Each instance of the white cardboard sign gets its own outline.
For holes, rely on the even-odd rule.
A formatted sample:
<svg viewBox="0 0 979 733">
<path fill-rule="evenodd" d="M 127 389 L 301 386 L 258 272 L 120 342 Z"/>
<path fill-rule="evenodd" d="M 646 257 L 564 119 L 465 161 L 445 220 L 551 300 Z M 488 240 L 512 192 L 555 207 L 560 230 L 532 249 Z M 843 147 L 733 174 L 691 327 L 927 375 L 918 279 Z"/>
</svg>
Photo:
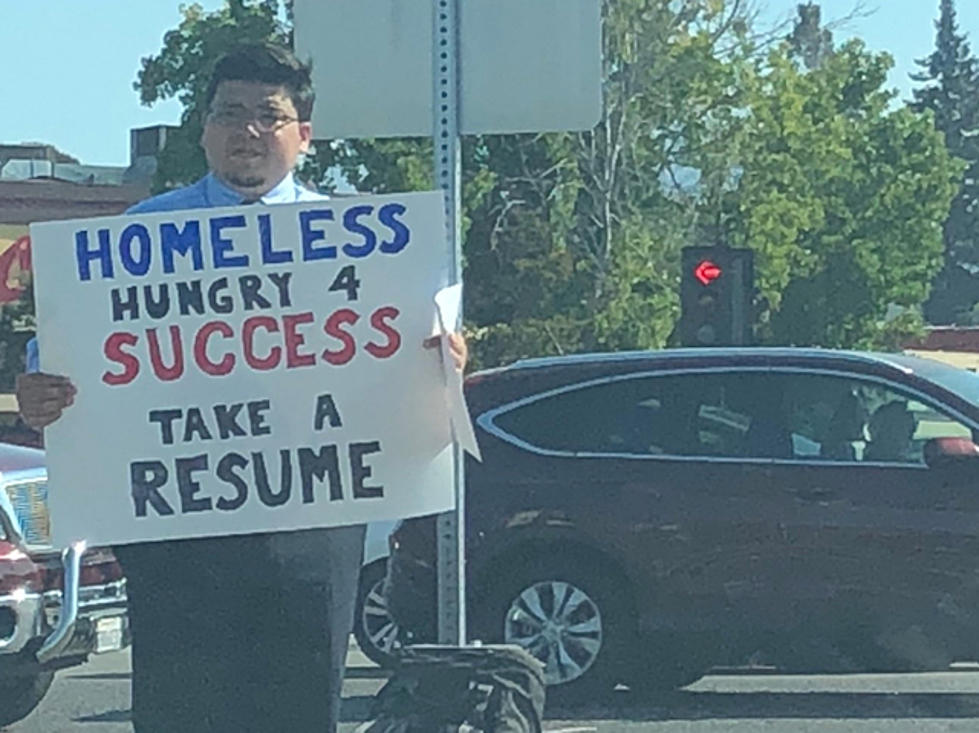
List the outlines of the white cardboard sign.
<svg viewBox="0 0 979 733">
<path fill-rule="evenodd" d="M 31 226 L 42 372 L 68 375 L 79 390 L 74 404 L 46 432 L 52 530 L 56 544 L 83 538 L 96 545 L 336 526 L 447 511 L 453 507 L 450 408 L 439 350 L 422 346 L 440 323 L 434 297 L 446 286 L 448 267 L 442 193 L 432 192 L 271 206 L 252 206 L 45 223 Z"/>
</svg>

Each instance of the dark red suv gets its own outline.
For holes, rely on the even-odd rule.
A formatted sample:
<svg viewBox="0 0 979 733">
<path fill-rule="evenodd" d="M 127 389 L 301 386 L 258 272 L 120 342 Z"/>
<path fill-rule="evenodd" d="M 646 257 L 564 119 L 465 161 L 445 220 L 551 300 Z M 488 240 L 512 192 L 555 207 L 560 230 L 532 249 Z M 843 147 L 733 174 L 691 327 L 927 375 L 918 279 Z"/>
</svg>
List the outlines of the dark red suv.
<svg viewBox="0 0 979 733">
<path fill-rule="evenodd" d="M 468 638 L 520 644 L 544 661 L 551 695 L 609 690 L 617 682 L 662 688 L 688 684 L 712 666 L 738 664 L 750 656 L 787 669 L 934 669 L 979 655 L 979 375 L 911 356 L 800 349 L 710 349 L 579 356 L 527 361 L 469 377 L 466 388 L 485 462 L 467 464 L 467 520 Z M 434 517 L 403 521 L 394 534 L 386 588 L 390 613 L 419 640 L 432 639 L 435 624 Z"/>
</svg>

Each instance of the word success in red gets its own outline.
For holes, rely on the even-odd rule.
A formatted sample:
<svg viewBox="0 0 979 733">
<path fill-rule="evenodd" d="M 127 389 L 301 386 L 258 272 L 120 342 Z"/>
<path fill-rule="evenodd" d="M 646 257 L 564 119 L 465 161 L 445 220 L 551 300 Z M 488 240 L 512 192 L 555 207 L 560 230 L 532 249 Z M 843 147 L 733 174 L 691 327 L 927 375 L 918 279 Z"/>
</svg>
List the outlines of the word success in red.
<svg viewBox="0 0 979 733">
<path fill-rule="evenodd" d="M 378 360 L 390 358 L 399 351 L 403 338 L 393 325 L 400 313 L 393 305 L 377 308 L 366 320 L 350 308 L 339 309 L 330 314 L 317 330 L 314 326 L 315 316 L 312 311 L 278 316 L 256 315 L 243 321 L 239 329 L 222 320 L 209 321 L 193 330 L 180 325 L 169 325 L 166 336 L 157 328 L 150 328 L 141 333 L 118 331 L 108 336 L 103 345 L 104 356 L 112 365 L 102 376 L 102 381 L 109 386 L 128 385 L 136 379 L 147 365 L 156 379 L 166 382 L 178 380 L 191 368 L 215 377 L 227 376 L 242 368 L 259 372 L 280 369 L 308 368 L 323 363 L 335 366 L 347 364 L 361 351 Z M 160 343 L 165 340 L 170 341 L 167 349 Z M 321 340 L 326 340 L 326 348 L 316 342 Z"/>
</svg>

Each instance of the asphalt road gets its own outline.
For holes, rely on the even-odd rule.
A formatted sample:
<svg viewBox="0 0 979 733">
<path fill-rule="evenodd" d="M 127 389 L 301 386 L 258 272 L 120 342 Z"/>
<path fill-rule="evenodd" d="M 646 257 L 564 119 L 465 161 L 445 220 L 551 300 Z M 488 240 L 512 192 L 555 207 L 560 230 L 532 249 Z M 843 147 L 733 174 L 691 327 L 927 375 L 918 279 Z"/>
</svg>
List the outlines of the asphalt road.
<svg viewBox="0 0 979 733">
<path fill-rule="evenodd" d="M 828 732 L 845 731 L 899 733 L 946 731 L 979 731 L 979 671 L 911 675 L 855 675 L 811 676 L 745 675 L 710 676 L 684 690 L 646 701 L 624 691 L 606 705 L 585 707 L 574 711 L 549 711 L 546 729 L 549 733 L 612 733 L 638 731 L 680 733 L 736 733 L 761 731 Z M 96 657 L 89 664 L 61 672 L 47 698 L 27 720 L 4 730 L 15 733 L 129 733 L 129 658 L 126 652 Z M 350 657 L 341 732 L 352 733 L 366 717 L 371 697 L 384 681 L 378 670 L 353 648 Z"/>
</svg>

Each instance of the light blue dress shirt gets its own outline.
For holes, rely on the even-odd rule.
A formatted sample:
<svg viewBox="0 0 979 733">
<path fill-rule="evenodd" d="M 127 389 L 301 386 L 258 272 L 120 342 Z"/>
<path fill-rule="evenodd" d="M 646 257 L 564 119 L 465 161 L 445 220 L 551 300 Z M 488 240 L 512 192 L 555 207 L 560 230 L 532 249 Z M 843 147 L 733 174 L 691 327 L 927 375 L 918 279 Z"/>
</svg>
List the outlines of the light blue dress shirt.
<svg viewBox="0 0 979 733">
<path fill-rule="evenodd" d="M 225 184 L 211 172 L 193 184 L 155 196 L 135 204 L 126 210 L 125 214 L 138 214 L 240 205 L 245 200 L 242 195 Z M 261 203 L 269 205 L 328 200 L 328 196 L 311 190 L 298 183 L 291 172 L 280 183 L 259 199 Z M 36 339 L 32 338 L 26 345 L 26 372 L 39 372 L 39 353 Z"/>
<path fill-rule="evenodd" d="M 230 206 L 236 206 L 244 202 L 244 197 L 218 179 L 212 172 L 190 186 L 154 196 L 134 205 L 127 210 L 125 214 L 135 214 Z M 280 183 L 259 199 L 261 203 L 269 205 L 324 200 L 329 197 L 308 189 L 296 182 L 291 172 Z"/>
</svg>

